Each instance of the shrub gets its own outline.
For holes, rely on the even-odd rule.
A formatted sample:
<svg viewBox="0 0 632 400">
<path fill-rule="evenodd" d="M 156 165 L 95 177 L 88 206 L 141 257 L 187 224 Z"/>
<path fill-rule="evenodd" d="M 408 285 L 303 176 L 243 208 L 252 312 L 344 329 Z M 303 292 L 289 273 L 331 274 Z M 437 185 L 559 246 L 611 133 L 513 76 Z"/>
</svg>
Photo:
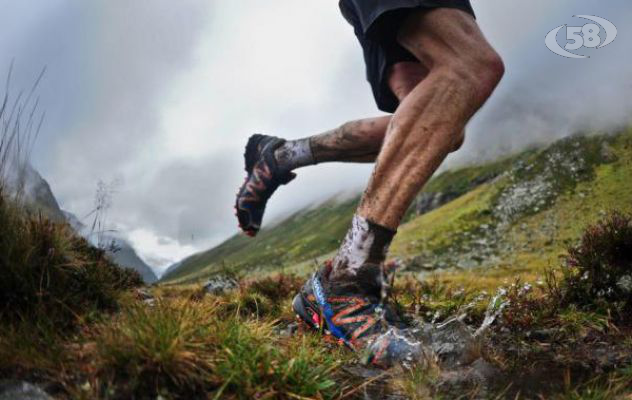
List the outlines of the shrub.
<svg viewBox="0 0 632 400">
<path fill-rule="evenodd" d="M 629 315 L 632 310 L 632 217 L 618 212 L 613 212 L 602 221 L 586 229 L 578 245 L 569 248 L 563 268 L 564 277 L 561 283 L 563 300 L 568 304 L 574 304 L 586 307 L 599 307 L 611 312 L 617 311 L 620 316 Z"/>
<path fill-rule="evenodd" d="M 276 274 L 278 275 L 258 279 L 247 284 L 246 286 L 248 291 L 253 291 L 261 294 L 269 299 L 274 303 L 279 303 L 292 297 L 298 293 L 304 283 L 305 279 L 289 274 Z"/>
</svg>

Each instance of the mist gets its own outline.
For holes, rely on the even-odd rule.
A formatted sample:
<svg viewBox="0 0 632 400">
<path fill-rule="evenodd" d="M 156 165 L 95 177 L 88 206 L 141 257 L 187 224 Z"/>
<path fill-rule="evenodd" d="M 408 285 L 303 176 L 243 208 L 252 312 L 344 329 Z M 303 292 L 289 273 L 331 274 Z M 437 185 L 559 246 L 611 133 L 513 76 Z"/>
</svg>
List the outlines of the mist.
<svg viewBox="0 0 632 400">
<path fill-rule="evenodd" d="M 586 134 L 615 131 L 632 123 L 632 54 L 628 51 L 632 38 L 632 32 L 624 27 L 632 14 L 632 7 L 622 1 L 616 1 L 599 4 L 588 1 L 577 1 L 546 16 L 546 25 L 536 34 L 530 35 L 521 46 L 505 50 L 508 74 L 494 95 L 469 125 L 466 144 L 462 150 L 451 157 L 446 167 L 485 160 L 516 151 L 532 145 L 542 145 L 572 134 Z M 576 14 L 588 14 L 608 17 L 618 28 L 618 36 L 612 44 L 601 49 L 581 49 L 578 53 L 591 56 L 586 59 L 569 59 L 555 55 L 543 45 L 544 35 L 558 25 L 581 26 L 589 21 L 571 16 Z M 531 23 L 528 19 L 519 26 Z"/>
</svg>

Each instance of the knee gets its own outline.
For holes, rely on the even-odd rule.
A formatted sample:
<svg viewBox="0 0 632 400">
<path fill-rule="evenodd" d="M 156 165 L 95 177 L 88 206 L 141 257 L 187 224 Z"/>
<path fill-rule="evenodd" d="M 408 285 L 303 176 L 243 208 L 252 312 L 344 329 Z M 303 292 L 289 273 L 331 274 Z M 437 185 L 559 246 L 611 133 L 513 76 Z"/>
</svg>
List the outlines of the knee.
<svg viewBox="0 0 632 400">
<path fill-rule="evenodd" d="M 503 61 L 499 54 L 490 47 L 485 51 L 481 52 L 473 63 L 475 72 L 478 75 L 481 82 L 490 93 L 494 90 L 504 75 L 505 71 L 505 66 Z"/>
<path fill-rule="evenodd" d="M 452 138 L 451 143 L 452 145 L 450 149 L 450 152 L 455 152 L 457 151 L 463 146 L 465 138 L 465 129 L 458 131 L 458 133 L 452 135 L 451 140 Z"/>
<path fill-rule="evenodd" d="M 490 47 L 484 49 L 472 50 L 471 54 L 459 55 L 452 56 L 444 65 L 448 72 L 459 79 L 461 84 L 469 87 L 475 96 L 474 98 L 484 101 L 489 97 L 501 80 L 505 72 L 505 68 L 504 63 L 500 56 Z"/>
</svg>

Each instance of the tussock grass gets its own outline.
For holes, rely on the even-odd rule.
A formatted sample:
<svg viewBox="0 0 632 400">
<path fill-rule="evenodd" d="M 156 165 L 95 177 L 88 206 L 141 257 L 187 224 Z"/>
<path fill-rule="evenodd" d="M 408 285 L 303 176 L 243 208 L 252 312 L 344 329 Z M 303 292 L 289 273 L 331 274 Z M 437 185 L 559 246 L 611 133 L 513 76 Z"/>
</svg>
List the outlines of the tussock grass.
<svg viewBox="0 0 632 400">
<path fill-rule="evenodd" d="M 173 388 L 194 391 L 212 383 L 206 373 L 214 367 L 213 349 L 217 346 L 211 333 L 215 327 L 212 317 L 216 304 L 187 304 L 160 301 L 152 308 L 138 303 L 128 308 L 113 322 L 109 321 L 99 327 L 96 339 L 100 368 L 110 381 L 128 382 L 125 389 L 136 394 L 151 393 L 157 390 Z"/>
<path fill-rule="evenodd" d="M 0 319 L 4 321 L 44 321 L 60 330 L 72 327 L 81 319 L 96 311 L 116 309 L 118 296 L 123 290 L 142 284 L 140 277 L 136 273 L 121 269 L 109 261 L 101 250 L 96 249 L 83 239 L 77 236 L 65 225 L 54 223 L 41 216 L 28 216 L 20 209 L 19 205 L 8 200 L 0 194 Z"/>
<path fill-rule="evenodd" d="M 0 376 L 15 378 L 36 376 L 43 377 L 55 377 L 59 375 L 61 366 L 68 358 L 65 351 L 61 333 L 47 321 L 36 322 L 32 321 L 25 321 L 17 323 L 3 323 L 0 327 Z"/>
<path fill-rule="evenodd" d="M 18 204 L 0 195 L 0 377 L 15 378 L 48 379 L 65 375 L 63 366 L 71 357 L 65 344 L 87 323 L 104 318 L 104 313 L 115 311 L 119 307 L 122 294 L 129 288 L 142 284 L 139 274 L 118 268 L 105 257 L 102 251 L 92 247 L 85 240 L 74 235 L 67 226 L 52 222 L 41 216 L 27 215 Z"/>
<path fill-rule="evenodd" d="M 281 339 L 273 334 L 274 321 L 244 319 L 238 313 L 231 316 L 220 315 L 222 301 L 216 298 L 207 298 L 201 301 L 159 301 L 152 307 L 137 304 L 125 310 L 115 321 L 101 325 L 95 332 L 99 375 L 105 384 L 97 394 L 102 395 L 106 389 L 116 387 L 115 398 L 137 397 L 175 394 L 179 397 L 208 395 L 212 398 L 293 398 L 302 397 L 331 398 L 340 392 L 332 375 L 339 364 L 335 353 L 322 352 L 317 341 L 310 335 L 294 338 Z"/>
</svg>

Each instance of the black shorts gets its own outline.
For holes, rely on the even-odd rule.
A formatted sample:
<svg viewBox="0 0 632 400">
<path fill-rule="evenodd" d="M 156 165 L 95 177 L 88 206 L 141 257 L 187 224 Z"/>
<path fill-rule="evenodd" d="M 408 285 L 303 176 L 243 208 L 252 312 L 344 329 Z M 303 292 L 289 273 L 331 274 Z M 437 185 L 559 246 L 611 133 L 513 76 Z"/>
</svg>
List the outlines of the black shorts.
<svg viewBox="0 0 632 400">
<path fill-rule="evenodd" d="M 397 42 L 397 34 L 405 19 L 412 11 L 420 8 L 425 9 L 445 7 L 461 9 L 475 16 L 469 0 L 340 0 L 339 5 L 342 13 L 346 20 L 352 25 L 363 50 L 366 67 L 367 79 L 371 85 L 375 100 L 379 109 L 386 112 L 393 113 L 399 105 L 399 101 L 388 85 L 388 70 L 394 64 L 405 61 L 419 61 Z"/>
</svg>

